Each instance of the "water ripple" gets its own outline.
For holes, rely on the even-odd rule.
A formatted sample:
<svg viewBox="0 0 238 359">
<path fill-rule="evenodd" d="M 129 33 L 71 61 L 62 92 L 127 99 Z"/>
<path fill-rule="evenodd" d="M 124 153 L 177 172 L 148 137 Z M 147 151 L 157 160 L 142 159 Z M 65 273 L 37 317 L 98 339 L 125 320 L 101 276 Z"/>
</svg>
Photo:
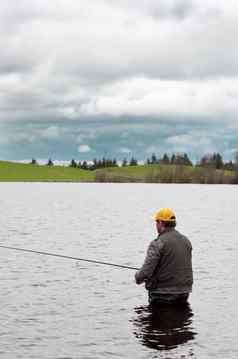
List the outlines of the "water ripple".
<svg viewBox="0 0 238 359">
<path fill-rule="evenodd" d="M 0 231 L 3 242 L 10 245 L 139 267 L 143 261 L 148 242 L 155 237 L 155 229 L 151 216 L 160 206 L 172 206 L 178 217 L 178 230 L 188 235 L 193 245 L 194 277 L 195 281 L 189 308 L 177 311 L 163 311 L 151 313 L 147 305 L 147 296 L 143 286 L 137 287 L 134 282 L 134 271 L 15 252 L 0 249 L 1 257 L 1 287 L 0 298 L 2 306 L 1 355 L 4 359 L 20 358 L 51 359 L 104 359 L 113 357 L 145 359 L 160 358 L 234 359 L 238 356 L 237 333 L 237 310 L 236 306 L 238 290 L 237 271 L 237 221 L 234 215 L 238 209 L 237 187 L 233 186 L 102 184 L 4 184 L 0 186 L 2 210 L 1 218 L 2 222 Z"/>
</svg>

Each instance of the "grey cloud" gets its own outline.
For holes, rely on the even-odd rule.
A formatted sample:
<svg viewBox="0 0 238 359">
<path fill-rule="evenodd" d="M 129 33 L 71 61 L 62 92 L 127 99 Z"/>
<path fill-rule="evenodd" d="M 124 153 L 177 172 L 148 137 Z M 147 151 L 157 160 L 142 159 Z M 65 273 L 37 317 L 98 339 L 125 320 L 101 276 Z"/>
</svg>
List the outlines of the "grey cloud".
<svg viewBox="0 0 238 359">
<path fill-rule="evenodd" d="M 193 9 L 193 6 L 191 0 L 182 0 L 178 2 L 172 7 L 172 14 L 174 14 L 177 18 L 181 18 L 183 19 L 191 13 Z"/>
<path fill-rule="evenodd" d="M 0 25 L 3 30 L 7 28 L 15 30 L 20 27 L 27 23 L 31 23 L 36 20 L 44 18 L 51 18 L 59 13 L 57 10 L 56 2 L 49 2 L 45 0 L 38 1 L 34 0 L 33 1 L 29 0 L 21 0 L 21 3 L 17 0 L 13 0 L 9 1 L 1 3 L 1 10 L 0 15 L 2 20 Z"/>
<path fill-rule="evenodd" d="M 142 0 L 139 2 L 135 0 L 107 0 L 108 4 L 113 4 L 115 7 L 124 9 L 142 17 L 145 16 L 152 17 L 156 21 L 170 20 L 179 22 L 188 19 L 194 18 L 198 18 L 202 21 L 222 16 L 224 12 L 223 10 L 224 4 L 223 2 L 216 2 L 208 0 L 206 4 L 205 4 L 198 0 Z"/>
<path fill-rule="evenodd" d="M 157 18 L 161 19 L 165 18 L 174 17 L 180 19 L 182 19 L 191 13 L 191 12 L 194 7 L 194 1 L 192 0 L 141 0 L 138 4 L 138 1 L 116 0 L 107 0 L 109 4 L 113 3 L 116 7 L 122 7 L 143 15 L 148 15 Z"/>
<path fill-rule="evenodd" d="M 183 117 L 185 110 L 188 120 L 194 116 L 194 112 L 211 120 L 214 113 L 232 116 L 238 110 L 235 104 L 226 93 L 228 87 L 236 95 L 237 91 L 238 63 L 236 34 L 238 30 L 236 8 L 224 1 L 216 5 L 211 1 L 202 4 L 197 0 L 129 1 L 96 1 L 89 3 L 62 0 L 57 8 L 55 2 L 43 1 L 12 0 L 2 6 L 0 16 L 0 45 L 3 50 L 0 61 L 0 120 L 13 119 L 31 119 L 32 121 L 62 118 L 80 120 L 85 116 L 107 116 L 111 119 L 117 116 L 172 116 Z M 219 83 L 221 77 L 226 78 L 227 82 Z"/>
<path fill-rule="evenodd" d="M 164 19 L 171 17 L 176 18 L 179 20 L 183 20 L 187 17 L 191 15 L 194 9 L 194 5 L 192 1 L 190 0 L 181 0 L 177 1 L 170 1 L 162 2 L 164 1 L 159 2 L 159 1 L 155 2 L 154 7 L 150 10 L 150 14 L 155 18 Z"/>
<path fill-rule="evenodd" d="M 20 63 L 15 59 L 10 58 L 8 62 L 6 58 L 0 64 L 0 74 L 3 73 L 1 74 L 21 73 L 28 72 L 32 70 L 34 66 L 35 65 L 25 63 L 22 60 L 22 63 Z"/>
<path fill-rule="evenodd" d="M 0 74 L 11 73 L 18 73 L 23 74 L 28 72 L 32 72 L 37 64 L 38 64 L 40 60 L 37 56 L 37 50 L 34 50 L 33 46 L 28 48 L 24 43 L 24 39 L 19 35 L 15 35 L 15 39 L 12 39 L 7 35 L 4 36 L 0 35 L 0 43 L 4 50 L 1 54 L 0 67 Z"/>
<path fill-rule="evenodd" d="M 131 12 L 127 13 L 125 9 L 116 18 L 116 10 L 111 8 L 109 2 L 107 7 L 101 2 L 95 2 L 95 8 L 99 12 L 98 16 L 93 12 L 85 18 L 77 18 L 80 8 L 76 14 L 72 13 L 70 18 L 65 22 L 60 21 L 59 15 L 64 13 L 64 8 L 53 10 L 46 2 L 40 7 L 33 1 L 27 16 L 18 9 L 24 9 L 24 3 L 20 6 L 16 4 L 12 11 L 20 22 L 21 16 L 31 19 L 37 18 L 37 24 L 27 23 L 19 32 L 14 35 L 15 41 L 8 43 L 13 53 L 6 58 L 1 60 L 3 69 L 7 69 L 7 64 L 12 64 L 7 70 L 17 68 L 16 57 L 20 63 L 19 70 L 24 63 L 27 68 L 31 68 L 45 62 L 51 61 L 57 77 L 63 73 L 67 76 L 77 77 L 84 85 L 91 82 L 94 86 L 98 81 L 102 83 L 121 78 L 137 76 L 143 74 L 150 77 L 169 78 L 185 78 L 205 76 L 210 74 L 214 76 L 221 73 L 225 75 L 237 73 L 236 42 L 228 44 L 227 40 L 231 38 L 231 34 L 237 32 L 237 22 L 233 22 L 233 29 L 226 25 L 229 19 L 223 18 L 217 24 L 201 23 L 196 19 L 190 24 L 177 24 L 171 20 L 170 28 L 162 23 L 149 23 L 145 16 L 147 12 L 156 16 L 166 16 L 175 15 L 179 17 L 189 16 L 195 6 L 193 2 L 186 0 L 179 0 L 175 1 L 154 1 L 144 2 L 140 5 L 134 3 L 134 8 L 126 1 L 127 8 L 139 9 L 142 13 L 132 26 L 124 26 L 131 18 Z M 109 14 L 104 16 L 106 22 L 107 16 L 111 15 L 108 25 L 102 22 L 103 17 L 100 12 L 109 10 Z M 221 41 L 218 48 L 214 36 Z M 223 50 L 228 47 L 232 52 Z M 25 51 L 22 55 L 22 47 Z M 214 58 L 216 63 L 214 67 Z"/>
</svg>

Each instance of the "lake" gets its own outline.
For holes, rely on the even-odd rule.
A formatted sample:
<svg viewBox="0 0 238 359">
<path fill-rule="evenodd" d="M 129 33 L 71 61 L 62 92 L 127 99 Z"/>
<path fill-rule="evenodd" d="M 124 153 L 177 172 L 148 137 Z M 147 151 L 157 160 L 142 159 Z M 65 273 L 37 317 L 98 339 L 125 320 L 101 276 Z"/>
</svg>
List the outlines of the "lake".
<svg viewBox="0 0 238 359">
<path fill-rule="evenodd" d="M 0 248 L 1 282 L 0 300 L 1 306 L 0 357 L 6 359 L 18 358 L 55 359 L 135 358 L 139 359 L 162 358 L 234 359 L 238 357 L 237 335 L 238 331 L 237 310 L 238 284 L 237 264 L 238 252 L 238 187 L 230 185 L 139 184 L 35 183 L 0 183 L 1 209 L 0 244 L 23 248 L 109 262 L 136 267 L 141 267 L 149 242 L 156 237 L 155 226 L 151 216 L 161 207 L 172 207 L 177 216 L 177 229 L 189 237 L 193 246 L 194 287 L 187 308 L 163 310 L 155 314 L 150 312 L 147 305 L 147 294 L 143 286 L 137 286 L 134 281 L 134 270 L 113 267 Z"/>
</svg>

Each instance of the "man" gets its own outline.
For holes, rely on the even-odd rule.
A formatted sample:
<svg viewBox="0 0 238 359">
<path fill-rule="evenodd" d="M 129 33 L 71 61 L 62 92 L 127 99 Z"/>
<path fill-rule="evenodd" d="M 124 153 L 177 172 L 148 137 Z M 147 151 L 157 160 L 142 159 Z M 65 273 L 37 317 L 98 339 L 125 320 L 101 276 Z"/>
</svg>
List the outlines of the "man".
<svg viewBox="0 0 238 359">
<path fill-rule="evenodd" d="M 145 282 L 145 286 L 148 291 L 150 304 L 165 303 L 184 303 L 187 301 L 189 294 L 192 290 L 193 279 L 192 264 L 192 247 L 189 240 L 175 229 L 176 225 L 176 217 L 173 211 L 169 208 L 163 208 L 153 216 L 155 218 L 158 237 L 150 243 L 144 263 L 140 270 L 136 272 L 135 277 L 136 283 L 139 284 Z"/>
</svg>

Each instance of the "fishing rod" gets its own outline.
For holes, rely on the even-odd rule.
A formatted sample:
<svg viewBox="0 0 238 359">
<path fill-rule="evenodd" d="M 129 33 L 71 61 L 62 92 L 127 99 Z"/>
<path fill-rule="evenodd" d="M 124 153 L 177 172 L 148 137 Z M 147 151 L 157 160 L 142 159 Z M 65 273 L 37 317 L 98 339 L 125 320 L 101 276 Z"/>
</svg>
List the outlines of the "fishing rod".
<svg viewBox="0 0 238 359">
<path fill-rule="evenodd" d="M 92 263 L 96 264 L 100 264 L 105 265 L 117 267 L 121 268 L 128 269 L 138 270 L 139 268 L 123 265 L 101 261 L 89 259 L 82 258 L 70 256 L 59 254 L 47 252 L 39 251 L 28 249 L 10 246 L 0 245 L 0 247 L 6 249 L 19 251 L 44 255 L 56 257 L 68 259 L 79 261 L 83 261 Z"/>
</svg>

